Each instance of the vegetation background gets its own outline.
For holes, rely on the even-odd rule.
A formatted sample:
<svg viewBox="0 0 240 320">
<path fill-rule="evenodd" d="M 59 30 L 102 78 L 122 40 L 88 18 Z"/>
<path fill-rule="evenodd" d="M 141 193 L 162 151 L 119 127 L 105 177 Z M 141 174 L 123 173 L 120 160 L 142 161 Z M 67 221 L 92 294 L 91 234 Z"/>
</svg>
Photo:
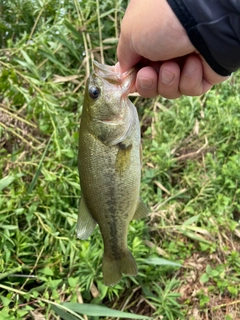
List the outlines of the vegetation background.
<svg viewBox="0 0 240 320">
<path fill-rule="evenodd" d="M 93 59 L 113 65 L 117 62 L 116 49 L 121 20 L 127 5 L 127 0 L 59 0 L 0 0 L 0 233 L 0 320 L 27 319 L 43 320 L 51 319 L 84 320 L 111 319 L 115 317 L 165 319 L 212 319 L 221 320 L 240 319 L 240 204 L 239 200 L 240 182 L 240 111 L 239 84 L 240 74 L 236 73 L 229 81 L 216 87 L 204 96 L 197 98 L 183 97 L 175 101 L 160 98 L 154 99 L 131 97 L 138 110 L 142 128 L 143 160 L 141 195 L 144 201 L 151 209 L 151 213 L 145 221 L 133 221 L 129 229 L 129 246 L 135 256 L 139 269 L 138 277 L 124 277 L 118 285 L 108 288 L 102 282 L 101 263 L 103 248 L 98 228 L 88 241 L 76 240 L 75 230 L 80 192 L 77 164 L 78 142 L 78 130 L 81 114 L 85 81 L 90 73 Z M 114 313 L 113 309 L 126 313 Z"/>
</svg>

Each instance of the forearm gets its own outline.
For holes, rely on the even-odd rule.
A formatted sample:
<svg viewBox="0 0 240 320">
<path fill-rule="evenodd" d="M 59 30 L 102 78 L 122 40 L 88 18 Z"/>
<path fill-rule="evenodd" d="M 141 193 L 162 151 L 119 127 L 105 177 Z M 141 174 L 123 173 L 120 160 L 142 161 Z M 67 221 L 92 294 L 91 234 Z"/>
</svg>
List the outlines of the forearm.
<svg viewBox="0 0 240 320">
<path fill-rule="evenodd" d="M 240 68 L 240 0 L 167 0 L 172 9 L 184 27 L 193 45 L 205 59 L 214 71 L 223 76 L 229 75 L 232 72 Z"/>
</svg>

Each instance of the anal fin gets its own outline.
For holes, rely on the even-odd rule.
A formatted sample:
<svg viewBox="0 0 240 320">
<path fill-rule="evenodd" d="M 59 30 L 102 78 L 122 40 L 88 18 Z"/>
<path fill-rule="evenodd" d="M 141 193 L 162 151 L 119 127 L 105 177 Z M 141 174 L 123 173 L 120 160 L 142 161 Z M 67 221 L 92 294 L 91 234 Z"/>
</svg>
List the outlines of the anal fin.
<svg viewBox="0 0 240 320">
<path fill-rule="evenodd" d="M 139 219 L 144 218 L 148 215 L 149 211 L 149 210 L 145 204 L 143 202 L 141 198 L 139 198 L 139 200 L 137 208 L 133 217 L 134 221 L 135 220 Z"/>
<path fill-rule="evenodd" d="M 83 240 L 88 238 L 92 233 L 93 232 L 96 225 L 96 222 L 92 217 L 86 205 L 83 195 L 82 195 L 80 204 L 79 208 L 77 226 L 77 236 L 78 238 Z"/>
</svg>

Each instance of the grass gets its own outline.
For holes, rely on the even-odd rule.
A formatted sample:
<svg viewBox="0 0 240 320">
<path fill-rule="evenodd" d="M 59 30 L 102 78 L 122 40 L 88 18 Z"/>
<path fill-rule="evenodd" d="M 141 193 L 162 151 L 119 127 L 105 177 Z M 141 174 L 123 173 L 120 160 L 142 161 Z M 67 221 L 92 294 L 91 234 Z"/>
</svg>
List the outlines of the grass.
<svg viewBox="0 0 240 320">
<path fill-rule="evenodd" d="M 131 222 L 129 230 L 129 246 L 135 257 L 140 271 L 137 277 L 124 277 L 119 284 L 111 288 L 105 287 L 102 282 L 101 263 L 103 247 L 98 228 L 89 240 L 83 241 L 76 240 L 75 230 L 80 191 L 77 167 L 78 131 L 83 99 L 84 84 L 90 72 L 93 58 L 111 64 L 116 63 L 116 47 L 121 19 L 128 1 L 59 1 L 52 0 L 38 1 L 3 1 L 0 7 L 1 14 L 0 29 L 0 205 L 0 319 L 66 319 L 70 320 L 83 319 L 95 320 L 130 316 L 125 314 L 113 314 L 113 309 L 157 319 L 216 319 L 221 320 L 240 319 L 240 247 L 239 243 L 240 233 L 239 174 L 240 158 L 239 73 L 235 74 L 229 81 L 216 87 L 202 97 L 195 98 L 183 97 L 178 100 L 131 98 L 138 109 L 142 129 L 143 161 L 141 196 L 151 209 L 149 217 L 145 220 Z M 103 306 L 111 309 L 97 309 L 96 314 L 93 308 Z"/>
</svg>

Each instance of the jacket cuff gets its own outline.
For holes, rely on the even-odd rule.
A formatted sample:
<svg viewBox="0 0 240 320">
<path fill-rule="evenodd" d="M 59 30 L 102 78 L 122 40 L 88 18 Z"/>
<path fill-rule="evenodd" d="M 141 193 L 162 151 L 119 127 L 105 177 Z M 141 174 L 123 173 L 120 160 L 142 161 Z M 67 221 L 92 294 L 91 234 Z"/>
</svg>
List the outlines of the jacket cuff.
<svg viewBox="0 0 240 320">
<path fill-rule="evenodd" d="M 185 29 L 192 44 L 204 58 L 206 61 L 215 72 L 222 76 L 227 76 L 231 74 L 231 72 L 218 63 L 212 54 L 202 35 L 198 29 L 198 23 L 191 13 L 188 9 L 183 0 L 166 0 L 179 20 Z"/>
</svg>

